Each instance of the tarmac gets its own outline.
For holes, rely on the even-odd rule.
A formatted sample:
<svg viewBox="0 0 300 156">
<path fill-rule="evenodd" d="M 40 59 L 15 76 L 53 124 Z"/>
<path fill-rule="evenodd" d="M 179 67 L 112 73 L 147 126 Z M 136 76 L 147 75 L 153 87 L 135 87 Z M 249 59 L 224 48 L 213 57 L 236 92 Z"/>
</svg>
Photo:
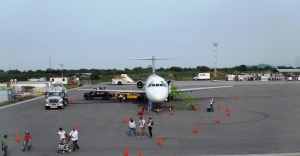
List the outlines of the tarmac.
<svg viewBox="0 0 300 156">
<path fill-rule="evenodd" d="M 67 92 L 73 102 L 63 109 L 45 110 L 45 97 L 38 98 L 0 108 L 0 136 L 8 135 L 10 156 L 28 155 L 33 156 L 46 156 L 61 155 L 56 152 L 59 141 L 59 136 L 55 134 L 61 126 L 68 134 L 74 125 L 78 126 L 79 138 L 78 143 L 80 149 L 65 155 L 110 156 L 123 156 L 127 147 L 129 155 L 136 155 L 140 153 L 144 156 L 159 156 L 164 155 L 173 156 L 224 155 L 246 155 L 250 156 L 267 155 L 300 155 L 300 125 L 299 121 L 300 109 L 299 103 L 300 81 L 244 81 L 240 82 L 226 81 L 213 82 L 209 81 L 176 81 L 173 85 L 179 88 L 188 88 L 212 86 L 234 85 L 230 88 L 226 88 L 187 92 L 198 102 L 198 111 L 192 110 L 174 110 L 174 115 L 170 115 L 168 102 L 163 103 L 163 111 L 158 115 L 154 112 L 150 115 L 142 116 L 146 120 L 151 116 L 154 122 L 153 133 L 153 138 L 149 138 L 148 129 L 143 137 L 128 136 L 128 123 L 124 123 L 124 117 L 128 121 L 131 116 L 138 126 L 138 111 L 140 106 L 146 107 L 147 101 L 135 104 L 131 101 L 118 103 L 117 99 L 103 100 L 99 99 L 87 100 L 83 98 L 84 91 L 74 89 Z M 29 131 L 32 137 L 33 150 L 22 152 L 22 143 L 25 131 Z M 85 89 L 105 86 L 110 89 L 116 88 L 137 89 L 135 85 L 111 85 L 107 83 L 101 83 L 96 85 L 84 86 Z M 214 112 L 206 112 L 210 97 L 214 97 Z M 21 142 L 15 142 L 17 132 L 20 138 Z M 162 140 L 162 146 L 158 146 L 160 136 Z M 227 108 L 231 109 L 229 117 Z M 194 132 L 197 126 L 199 133 Z M 216 123 L 219 116 L 220 123 Z"/>
</svg>

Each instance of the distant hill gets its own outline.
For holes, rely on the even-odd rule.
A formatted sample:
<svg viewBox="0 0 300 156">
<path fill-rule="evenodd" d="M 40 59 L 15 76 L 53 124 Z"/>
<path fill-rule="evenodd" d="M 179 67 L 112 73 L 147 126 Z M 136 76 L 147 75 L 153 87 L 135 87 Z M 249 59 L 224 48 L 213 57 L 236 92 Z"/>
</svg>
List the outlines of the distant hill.
<svg viewBox="0 0 300 156">
<path fill-rule="evenodd" d="M 255 66 L 258 68 L 265 68 L 266 67 L 277 68 L 277 67 L 267 64 L 259 64 L 257 65 L 246 65 L 247 68 L 251 68 Z"/>
</svg>

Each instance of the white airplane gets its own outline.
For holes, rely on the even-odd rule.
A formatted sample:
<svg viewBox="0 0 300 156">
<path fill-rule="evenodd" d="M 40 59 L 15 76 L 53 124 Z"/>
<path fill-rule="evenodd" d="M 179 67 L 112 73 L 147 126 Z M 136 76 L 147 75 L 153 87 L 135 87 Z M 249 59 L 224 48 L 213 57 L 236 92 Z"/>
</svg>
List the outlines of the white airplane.
<svg viewBox="0 0 300 156">
<path fill-rule="evenodd" d="M 142 81 L 137 81 L 136 85 L 138 89 L 142 89 L 145 85 L 145 90 L 115 90 L 107 89 L 104 91 L 111 92 L 126 92 L 135 93 L 146 94 L 147 98 L 154 103 L 162 103 L 168 100 L 168 97 L 171 92 L 172 81 L 167 81 L 163 78 L 155 74 L 155 60 L 159 60 L 176 59 L 174 58 L 155 58 L 153 55 L 152 58 L 134 58 L 129 60 L 152 60 L 152 75 L 150 75 L 147 79 L 145 83 Z M 217 86 L 213 87 L 210 87 L 192 88 L 178 89 L 175 91 L 180 92 L 195 91 L 200 90 L 215 89 L 220 88 L 233 87 L 231 86 Z M 92 90 L 90 89 L 76 89 L 79 90 Z"/>
</svg>

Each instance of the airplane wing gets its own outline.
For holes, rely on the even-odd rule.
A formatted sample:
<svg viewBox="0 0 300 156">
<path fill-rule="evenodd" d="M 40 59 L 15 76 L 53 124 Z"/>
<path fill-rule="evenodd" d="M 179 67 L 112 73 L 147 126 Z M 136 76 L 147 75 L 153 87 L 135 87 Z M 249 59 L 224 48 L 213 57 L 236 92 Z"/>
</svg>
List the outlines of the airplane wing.
<svg viewBox="0 0 300 156">
<path fill-rule="evenodd" d="M 93 91 L 97 91 L 110 92 L 122 92 L 137 93 L 146 93 L 145 90 L 117 90 L 107 89 L 103 90 L 89 89 L 76 89 L 79 90 Z"/>
<path fill-rule="evenodd" d="M 203 90 L 214 89 L 225 88 L 230 87 L 234 87 L 232 86 L 216 86 L 214 87 L 207 87 L 193 88 L 178 89 L 175 91 L 180 92 L 195 91 Z"/>
</svg>

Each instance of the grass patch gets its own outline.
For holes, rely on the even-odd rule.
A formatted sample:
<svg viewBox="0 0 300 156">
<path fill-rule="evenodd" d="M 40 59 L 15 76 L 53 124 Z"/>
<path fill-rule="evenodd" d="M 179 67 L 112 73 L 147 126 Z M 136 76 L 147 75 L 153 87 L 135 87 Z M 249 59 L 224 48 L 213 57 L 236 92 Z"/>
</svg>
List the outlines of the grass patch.
<svg viewBox="0 0 300 156">
<path fill-rule="evenodd" d="M 43 95 L 38 96 L 32 95 L 28 95 L 30 96 L 25 96 L 18 99 L 16 99 L 9 101 L 2 102 L 0 105 L 0 107 L 6 106 L 12 104 L 23 101 L 31 99 L 42 96 Z"/>
</svg>

